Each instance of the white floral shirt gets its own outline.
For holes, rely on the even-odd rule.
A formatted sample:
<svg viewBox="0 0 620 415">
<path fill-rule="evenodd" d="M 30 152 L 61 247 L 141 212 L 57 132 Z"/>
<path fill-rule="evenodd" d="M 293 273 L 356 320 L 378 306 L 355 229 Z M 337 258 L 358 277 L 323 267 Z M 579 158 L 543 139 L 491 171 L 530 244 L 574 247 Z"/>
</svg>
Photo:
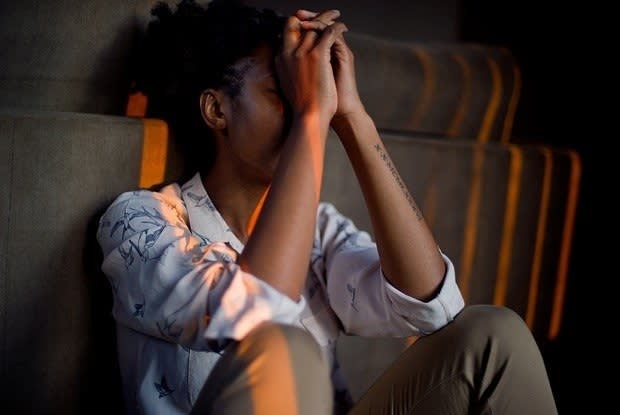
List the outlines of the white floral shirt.
<svg viewBox="0 0 620 415">
<path fill-rule="evenodd" d="M 447 271 L 439 293 L 432 301 L 425 302 L 409 297 L 392 286 L 382 275 L 376 246 L 367 233 L 359 230 L 330 204 L 321 202 L 317 214 L 317 223 L 306 285 L 301 300 L 295 302 L 255 276 L 241 270 L 235 260 L 244 247 L 232 232 L 209 198 L 198 174 L 182 186 L 171 184 L 157 192 L 141 190 L 121 194 L 101 216 L 97 236 L 104 255 L 102 269 L 109 279 L 114 295 L 112 314 L 117 323 L 118 351 L 126 402 L 130 414 L 188 414 L 204 382 L 229 341 L 241 339 L 260 322 L 269 321 L 299 326 L 311 333 L 323 350 L 325 359 L 331 366 L 336 398 L 345 398 L 346 389 L 335 358 L 335 341 L 341 332 L 355 335 L 400 337 L 429 334 L 450 322 L 463 307 L 464 302 L 456 283 L 453 265 L 442 252 Z"/>
</svg>

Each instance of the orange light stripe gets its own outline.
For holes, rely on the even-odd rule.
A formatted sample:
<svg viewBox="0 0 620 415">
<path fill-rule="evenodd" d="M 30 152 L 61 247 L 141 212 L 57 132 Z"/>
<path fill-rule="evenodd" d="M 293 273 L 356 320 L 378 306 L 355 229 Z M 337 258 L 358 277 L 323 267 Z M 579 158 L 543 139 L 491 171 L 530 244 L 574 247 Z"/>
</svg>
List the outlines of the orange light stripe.
<svg viewBox="0 0 620 415">
<path fill-rule="evenodd" d="M 485 143 L 489 141 L 491 137 L 492 128 L 501 102 L 502 88 L 503 90 L 500 71 L 497 63 L 491 58 L 487 56 L 486 60 L 491 73 L 492 87 L 491 95 L 478 136 L 478 142 Z"/>
<path fill-rule="evenodd" d="M 511 158 L 506 199 L 506 204 L 502 234 L 502 239 L 500 245 L 500 250 L 493 303 L 497 305 L 504 305 L 506 301 L 509 274 L 512 256 L 512 250 L 520 191 L 523 163 L 523 154 L 522 149 L 510 144 L 508 148 Z"/>
<path fill-rule="evenodd" d="M 148 101 L 147 97 L 139 92 L 137 92 L 129 95 L 126 108 L 126 116 L 131 117 L 145 117 Z"/>
<path fill-rule="evenodd" d="M 548 337 L 551 340 L 557 337 L 561 326 L 569 262 L 574 226 L 582 168 L 581 160 L 577 152 L 572 150 L 566 150 L 571 162 L 571 171 L 569 193 L 567 199 L 567 204 L 563 235 L 560 253 L 552 313 Z"/>
<path fill-rule="evenodd" d="M 461 256 L 459 273 L 459 287 L 466 302 L 469 296 L 469 286 L 471 281 L 471 277 L 476 246 L 478 226 L 478 220 L 482 189 L 482 175 L 485 156 L 483 146 L 475 146 L 473 160 L 472 177 L 469 196 L 466 213 L 466 220 L 464 234 L 463 250 Z"/>
<path fill-rule="evenodd" d="M 416 342 L 420 337 L 421 336 L 410 336 L 406 338 L 405 343 L 405 348 L 409 347 L 410 346 Z"/>
<path fill-rule="evenodd" d="M 431 104 L 436 86 L 435 65 L 432 58 L 428 52 L 416 47 L 412 49 L 414 54 L 418 57 L 422 65 L 424 82 L 420 99 L 418 103 L 415 107 L 412 116 L 412 128 L 419 128 L 422 121 L 428 112 Z"/>
<path fill-rule="evenodd" d="M 262 210 L 269 191 L 269 187 L 268 189 L 264 191 L 261 197 L 250 216 L 246 227 L 246 231 L 248 236 L 252 235 L 253 232 L 259 217 Z"/>
<path fill-rule="evenodd" d="M 544 165 L 543 182 L 541 192 L 541 204 L 538 217 L 533 259 L 531 271 L 527 306 L 525 320 L 529 328 L 533 329 L 538 298 L 538 292 L 543 255 L 550 198 L 552 182 L 553 164 L 552 152 L 549 148 L 540 146 L 544 159 Z"/>
<path fill-rule="evenodd" d="M 522 85 L 521 72 L 519 67 L 515 64 L 513 68 L 513 72 L 514 80 L 512 92 L 504 122 L 504 124 L 501 138 L 501 142 L 506 143 L 510 142 L 514 120 L 519 99 Z"/>
<path fill-rule="evenodd" d="M 139 182 L 139 187 L 144 188 L 148 188 L 156 184 L 162 183 L 164 180 L 166 165 L 168 145 L 168 126 L 164 121 L 155 119 L 143 119 L 143 146 L 141 168 Z"/>
<path fill-rule="evenodd" d="M 459 134 L 461 126 L 465 118 L 467 113 L 472 91 L 472 70 L 465 58 L 460 55 L 452 55 L 453 59 L 457 62 L 461 69 L 462 75 L 462 84 L 463 88 L 459 100 L 453 119 L 451 120 L 446 134 L 451 138 L 455 137 Z"/>
</svg>

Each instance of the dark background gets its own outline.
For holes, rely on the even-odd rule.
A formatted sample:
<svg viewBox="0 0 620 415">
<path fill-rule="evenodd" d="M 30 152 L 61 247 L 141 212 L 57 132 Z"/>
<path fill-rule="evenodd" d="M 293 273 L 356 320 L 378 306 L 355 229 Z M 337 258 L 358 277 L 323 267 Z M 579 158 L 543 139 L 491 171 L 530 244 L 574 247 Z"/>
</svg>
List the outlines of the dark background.
<svg viewBox="0 0 620 415">
<path fill-rule="evenodd" d="M 609 357 L 605 337 L 611 328 L 603 328 L 608 318 L 607 298 L 611 290 L 613 267 L 603 254 L 604 242 L 597 237 L 608 227 L 602 208 L 602 183 L 610 183 L 611 177 L 603 175 L 603 154 L 612 137 L 602 114 L 612 83 L 607 84 L 603 69 L 608 65 L 605 53 L 601 53 L 603 37 L 594 38 L 596 24 L 604 25 L 601 16 L 605 11 L 582 3 L 556 5 L 532 1 L 464 0 L 461 5 L 458 39 L 501 45 L 510 49 L 520 65 L 523 80 L 521 97 L 514 124 L 514 141 L 537 142 L 578 150 L 583 166 L 579 202 L 576 219 L 562 330 L 554 342 L 541 345 L 560 413 L 573 413 L 583 405 L 606 407 L 603 383 L 594 373 L 609 367 L 614 360 Z"/>
</svg>

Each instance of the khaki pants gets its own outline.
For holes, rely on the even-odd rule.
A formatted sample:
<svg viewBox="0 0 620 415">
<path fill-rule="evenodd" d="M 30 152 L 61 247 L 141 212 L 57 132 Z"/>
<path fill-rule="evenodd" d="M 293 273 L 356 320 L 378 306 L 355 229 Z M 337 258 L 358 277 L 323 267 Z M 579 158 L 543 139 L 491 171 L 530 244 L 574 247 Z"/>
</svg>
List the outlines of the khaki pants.
<svg viewBox="0 0 620 415">
<path fill-rule="evenodd" d="M 557 413 L 545 367 L 538 348 L 529 330 L 518 315 L 509 309 L 495 306 L 478 305 L 467 307 L 448 325 L 431 335 L 421 338 L 408 348 L 356 403 L 348 414 L 509 414 L 548 415 Z M 278 415 L 282 414 L 327 415 L 332 413 L 332 393 L 328 369 L 322 361 L 318 347 L 309 335 L 298 328 L 265 323 L 226 352 L 207 381 L 191 414 L 261 414 Z"/>
</svg>

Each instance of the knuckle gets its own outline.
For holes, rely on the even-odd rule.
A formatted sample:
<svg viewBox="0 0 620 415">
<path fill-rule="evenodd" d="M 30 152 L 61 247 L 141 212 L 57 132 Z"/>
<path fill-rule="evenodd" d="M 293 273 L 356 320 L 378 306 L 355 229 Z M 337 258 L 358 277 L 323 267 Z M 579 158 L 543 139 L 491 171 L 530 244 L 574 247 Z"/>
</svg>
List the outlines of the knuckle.
<svg viewBox="0 0 620 415">
<path fill-rule="evenodd" d="M 331 34 L 335 33 L 337 25 L 337 23 L 326 27 L 325 30 L 326 33 Z"/>
<path fill-rule="evenodd" d="M 327 11 L 326 12 L 326 13 L 332 16 L 336 16 L 334 17 L 340 16 L 340 11 L 336 9 L 332 9 Z"/>
<path fill-rule="evenodd" d="M 298 24 L 299 20 L 296 16 L 289 16 L 286 21 L 286 27 L 290 28 L 295 26 Z"/>
<path fill-rule="evenodd" d="M 330 35 L 335 35 L 340 34 L 344 32 L 346 28 L 343 23 L 337 22 L 325 29 Z"/>
</svg>

